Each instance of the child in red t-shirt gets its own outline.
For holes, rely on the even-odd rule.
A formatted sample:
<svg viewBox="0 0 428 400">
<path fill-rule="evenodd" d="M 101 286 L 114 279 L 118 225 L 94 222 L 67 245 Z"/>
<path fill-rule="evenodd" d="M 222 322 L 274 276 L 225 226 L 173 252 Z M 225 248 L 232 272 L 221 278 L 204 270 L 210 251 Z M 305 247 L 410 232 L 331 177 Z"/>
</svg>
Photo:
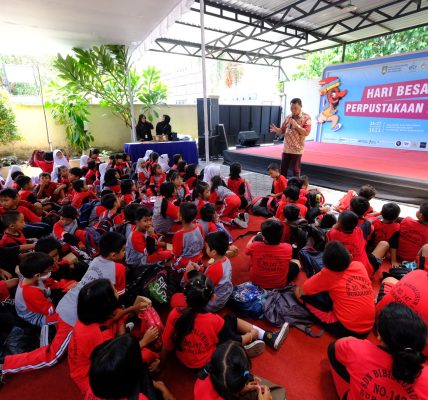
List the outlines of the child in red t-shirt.
<svg viewBox="0 0 428 400">
<path fill-rule="evenodd" d="M 174 202 L 178 207 L 182 202 L 190 200 L 191 196 L 189 191 L 187 187 L 184 183 L 183 178 L 176 170 L 171 169 L 169 175 L 169 181 L 173 183 L 175 188 L 175 200 Z"/>
<path fill-rule="evenodd" d="M 90 189 L 83 180 L 79 179 L 72 182 L 72 186 L 74 190 L 74 194 L 72 200 L 71 205 L 77 209 L 81 208 L 83 204 L 87 203 L 92 200 L 97 199 L 97 197 L 94 192 L 90 190 Z"/>
<path fill-rule="evenodd" d="M 77 246 L 81 249 L 85 249 L 86 236 L 84 230 L 79 229 L 77 220 L 78 212 L 74 206 L 66 205 L 61 208 L 60 213 L 60 220 L 54 224 L 53 230 L 53 234 L 60 242 L 65 243 L 72 246 Z M 67 245 L 66 247 L 62 250 L 67 250 Z"/>
<path fill-rule="evenodd" d="M 154 231 L 152 223 L 152 211 L 146 207 L 140 206 L 135 213 L 135 229 L 127 236 L 126 253 L 126 262 L 128 266 L 132 265 L 138 268 L 150 264 L 169 261 L 173 258 L 172 252 L 166 249 L 166 244 L 160 241 Z"/>
<path fill-rule="evenodd" d="M 390 252 L 396 251 L 397 244 L 400 227 L 400 225 L 397 221 L 401 211 L 399 206 L 395 203 L 387 203 L 382 206 L 381 214 L 381 218 L 372 217 L 372 224 L 374 231 L 374 243 L 375 247 L 380 241 L 387 241 L 390 245 Z"/>
<path fill-rule="evenodd" d="M 90 185 L 95 185 L 95 184 L 97 180 L 97 165 L 95 161 L 93 160 L 89 160 L 87 166 L 87 170 L 84 176 L 86 183 Z"/>
<path fill-rule="evenodd" d="M 126 315 L 132 312 L 138 312 L 147 308 L 151 303 L 148 299 L 124 310 L 119 310 L 118 296 L 111 282 L 106 279 L 98 279 L 89 283 L 82 287 L 79 293 L 77 301 L 77 310 L 78 320 L 74 327 L 68 348 L 68 362 L 70 371 L 70 375 L 84 396 L 90 388 L 89 381 L 89 373 L 91 362 L 91 355 L 94 349 L 99 345 L 115 337 L 125 333 L 125 319 Z M 158 337 L 159 333 L 155 327 L 149 329 L 140 341 L 140 349 L 144 348 Z"/>
<path fill-rule="evenodd" d="M 378 337 L 381 343 L 377 345 L 368 340 L 361 340 L 353 338 L 343 338 L 329 345 L 328 353 L 334 382 L 340 399 L 356 400 L 361 399 L 411 399 L 426 399 L 428 392 L 428 368 L 423 364 L 425 360 L 422 353 L 427 337 L 427 329 L 425 324 L 417 314 L 403 304 L 391 303 L 377 317 L 376 325 Z"/>
<path fill-rule="evenodd" d="M 287 178 L 280 174 L 280 169 L 278 165 L 276 164 L 270 164 L 267 169 L 268 174 L 273 180 L 272 189 L 271 191 L 272 195 L 279 199 L 283 196 L 283 191 L 286 189 L 287 185 Z"/>
<path fill-rule="evenodd" d="M 103 206 L 105 210 L 99 217 L 99 222 L 95 225 L 99 226 L 104 220 L 108 221 L 109 228 L 113 229 L 115 227 L 119 225 L 124 222 L 124 218 L 123 214 L 120 210 L 121 206 L 121 203 L 116 194 L 112 193 L 102 195 L 101 202 L 101 206 Z"/>
<path fill-rule="evenodd" d="M 5 228 L 1 242 L 1 246 L 18 246 L 27 244 L 27 240 L 24 235 L 23 232 L 25 225 L 24 215 L 20 212 L 11 210 L 6 212 L 2 217 L 2 222 Z"/>
<path fill-rule="evenodd" d="M 104 175 L 104 183 L 102 189 L 103 190 L 110 190 L 115 193 L 118 194 L 120 193 L 120 177 L 119 173 L 116 169 L 112 168 L 108 168 L 110 169 L 107 169 Z"/>
<path fill-rule="evenodd" d="M 16 182 L 19 188 L 19 193 L 21 200 L 26 201 L 33 204 L 37 202 L 39 202 L 38 201 L 33 191 L 34 191 L 34 185 L 31 178 L 27 176 L 24 175 L 20 175 L 16 180 Z"/>
<path fill-rule="evenodd" d="M 123 179 L 120 184 L 121 188 L 121 196 L 122 194 L 121 201 L 122 205 L 125 206 L 134 202 L 138 200 L 139 198 L 139 194 L 138 190 L 134 181 L 130 179 Z"/>
<path fill-rule="evenodd" d="M 149 194 L 149 190 L 147 195 L 158 195 L 160 192 L 160 188 L 162 184 L 166 181 L 167 177 L 165 173 L 164 173 L 160 164 L 153 164 L 151 170 L 151 174 L 149 182 L 149 185 L 151 193 Z"/>
<path fill-rule="evenodd" d="M 210 187 L 207 183 L 202 181 L 198 181 L 192 194 L 193 200 L 193 201 L 197 207 L 198 212 L 197 217 L 199 220 L 200 216 L 200 211 L 202 207 L 204 207 L 205 204 L 209 203 L 210 195 L 211 195 L 210 191 Z"/>
<path fill-rule="evenodd" d="M 293 280 L 295 279 L 299 272 L 299 268 L 297 263 L 291 262 L 292 256 L 292 246 L 287 243 L 281 243 L 281 239 L 283 235 L 283 225 L 278 219 L 268 219 L 261 224 L 261 234 L 254 237 L 248 244 L 246 250 L 246 254 L 250 256 L 249 276 L 252 283 L 265 289 L 274 289 L 283 288 Z"/>
<path fill-rule="evenodd" d="M 169 314 L 163 334 L 163 347 L 161 355 L 161 367 L 164 365 L 169 352 L 174 351 L 177 357 L 186 367 L 194 369 L 201 369 L 209 362 L 218 344 L 232 339 L 245 346 L 249 356 L 259 355 L 264 349 L 265 343 L 275 349 L 279 348 L 288 334 L 288 323 L 284 324 L 278 332 L 267 332 L 262 329 L 230 315 L 223 317 L 206 311 L 206 307 L 214 295 L 214 285 L 208 277 L 201 273 L 197 273 L 185 284 L 184 292 L 188 308 L 174 308 Z"/>
<path fill-rule="evenodd" d="M 245 209 L 249 205 L 246 197 L 251 196 L 251 193 L 247 193 L 248 185 L 245 179 L 240 176 L 241 172 L 242 172 L 242 168 L 240 163 L 232 163 L 230 167 L 230 171 L 229 178 L 227 182 L 227 187 L 238 196 L 240 197 L 241 201 L 241 209 Z"/>
<path fill-rule="evenodd" d="M 49 290 L 44 286 L 43 281 L 49 278 L 53 267 L 54 262 L 52 258 L 46 254 L 34 252 L 27 255 L 21 263 L 18 270 L 23 277 L 18 286 L 15 296 L 15 305 L 18 316 L 31 324 L 42 327 L 44 325 L 54 323 L 59 319 L 53 304 L 49 297 Z"/>
<path fill-rule="evenodd" d="M 64 191 L 60 188 L 58 183 L 51 181 L 51 174 L 43 172 L 39 176 L 39 184 L 35 188 L 34 192 L 36 193 L 36 198 L 41 201 L 51 201 L 56 202 L 62 200 L 64 197 Z"/>
<path fill-rule="evenodd" d="M 275 399 L 285 399 L 285 389 L 272 383 L 265 379 L 254 376 L 251 371 L 251 363 L 245 351 L 244 347 L 237 342 L 233 341 L 228 341 L 217 346 L 210 362 L 210 366 L 209 371 L 205 370 L 199 374 L 194 387 L 194 400 L 223 400 L 225 394 L 234 393 L 239 398 L 245 399 L 247 394 L 251 393 L 260 400 Z M 233 363 L 229 362 L 233 359 Z"/>
<path fill-rule="evenodd" d="M 174 235 L 172 243 L 173 249 L 173 254 L 175 258 L 174 267 L 178 272 L 183 272 L 190 261 L 198 263 L 202 260 L 204 245 L 204 237 L 201 226 L 194 223 L 197 213 L 196 205 L 192 203 L 184 203 L 180 205 L 179 217 L 183 227 Z"/>
<path fill-rule="evenodd" d="M 418 253 L 423 246 L 428 243 L 428 202 L 425 202 L 420 205 L 419 211 L 416 213 L 417 221 L 410 217 L 407 217 L 402 220 L 400 224 L 400 229 L 398 237 L 398 242 L 396 247 L 396 253 L 394 250 L 394 245 L 391 254 L 391 263 L 395 266 L 399 266 L 402 261 L 416 261 Z"/>
<path fill-rule="evenodd" d="M 311 277 L 295 290 L 296 297 L 302 300 L 307 308 L 326 328 L 330 332 L 339 337 L 349 336 L 366 337 L 373 327 L 375 317 L 374 296 L 372 285 L 366 270 L 361 262 L 352 261 L 351 255 L 342 243 L 335 241 L 330 241 L 326 246 L 323 256 L 324 268 L 319 272 Z M 317 298 L 311 295 L 327 292 L 332 302 L 331 306 L 326 304 L 320 304 Z"/>
<path fill-rule="evenodd" d="M 363 263 L 370 277 L 372 277 L 374 273 L 380 266 L 389 248 L 388 242 L 383 241 L 379 242 L 375 249 L 368 255 L 366 250 L 367 240 L 372 231 L 372 227 L 370 221 L 367 220 L 358 227 L 359 218 L 353 211 L 343 211 L 339 216 L 337 224 L 327 233 L 326 237 L 327 241 L 336 240 L 340 241 L 348 250 L 351 254 L 354 261 L 359 261 Z"/>
<path fill-rule="evenodd" d="M 207 203 L 199 210 L 200 218 L 196 221 L 202 228 L 204 236 L 208 235 L 209 233 L 221 231 L 225 233 L 229 239 L 229 244 L 233 243 L 233 239 L 223 223 L 220 222 L 218 214 L 215 207 L 212 203 Z"/>
<path fill-rule="evenodd" d="M 188 191 L 191 192 L 193 191 L 198 181 L 198 177 L 196 172 L 197 168 L 197 164 L 188 164 L 186 167 L 184 177 L 181 173 L 180 176 L 182 176 Z"/>
<path fill-rule="evenodd" d="M 299 198 L 300 194 L 300 189 L 296 186 L 289 185 L 283 192 L 284 196 L 283 200 L 282 198 L 279 202 L 275 217 L 282 221 L 284 220 L 284 208 L 289 204 L 294 204 L 298 207 L 300 211 L 299 216 L 305 219 L 308 209 L 304 204 L 298 203 Z"/>
<path fill-rule="evenodd" d="M 146 185 L 150 178 L 150 173 L 148 170 L 147 166 L 147 162 L 148 161 L 143 158 L 139 158 L 137 161 L 136 172 L 139 186 L 142 187 Z"/>
<path fill-rule="evenodd" d="M 178 163 L 181 161 L 183 161 L 183 159 L 182 155 L 177 153 L 173 155 L 173 165 L 171 169 L 177 170 L 178 168 Z"/>
</svg>

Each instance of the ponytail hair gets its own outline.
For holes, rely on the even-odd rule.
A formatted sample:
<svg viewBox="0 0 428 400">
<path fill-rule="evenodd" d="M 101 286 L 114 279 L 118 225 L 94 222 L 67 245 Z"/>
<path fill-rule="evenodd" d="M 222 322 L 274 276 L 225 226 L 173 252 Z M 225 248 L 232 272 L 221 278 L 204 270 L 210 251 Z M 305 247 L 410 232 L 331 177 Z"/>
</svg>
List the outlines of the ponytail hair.
<svg viewBox="0 0 428 400">
<path fill-rule="evenodd" d="M 220 186 L 226 186 L 226 185 L 222 178 L 218 175 L 211 177 L 211 193 L 212 193 Z"/>
<path fill-rule="evenodd" d="M 161 168 L 162 169 L 160 165 L 161 164 L 155 163 L 154 162 L 151 166 L 151 176 L 155 176 L 156 175 L 155 173 L 157 169 L 157 168 Z"/>
<path fill-rule="evenodd" d="M 177 320 L 174 327 L 174 332 L 173 341 L 176 349 L 181 350 L 182 348 L 182 342 L 185 336 L 191 333 L 194 327 L 195 320 L 198 313 L 202 313 L 209 302 L 214 292 L 214 286 L 211 280 L 202 273 L 196 273 L 187 283 L 184 289 L 184 293 L 188 307 L 184 309 L 180 310 L 181 315 Z"/>
<path fill-rule="evenodd" d="M 161 214 L 163 218 L 166 218 L 166 213 L 168 204 L 168 200 L 172 198 L 175 190 L 175 185 L 171 182 L 163 182 L 160 187 L 160 195 L 164 197 L 163 198 L 161 204 Z"/>
<path fill-rule="evenodd" d="M 403 304 L 395 303 L 389 303 L 380 313 L 376 322 L 376 328 L 378 333 L 381 337 L 393 359 L 392 374 L 395 379 L 411 384 L 413 384 L 421 372 L 425 361 L 425 357 L 422 353 L 425 347 L 427 338 L 427 328 L 424 322 L 415 311 Z"/>
<path fill-rule="evenodd" d="M 228 341 L 219 345 L 213 355 L 210 363 L 206 369 L 210 376 L 214 389 L 221 398 L 227 400 L 234 400 L 240 398 L 240 393 L 247 383 L 255 379 L 251 373 L 251 363 L 242 345 L 235 341 Z"/>
<path fill-rule="evenodd" d="M 193 191 L 192 196 L 193 201 L 197 199 L 198 197 L 202 197 L 203 194 L 207 187 L 209 187 L 208 183 L 207 183 L 203 181 L 197 181 L 197 182 Z"/>
</svg>

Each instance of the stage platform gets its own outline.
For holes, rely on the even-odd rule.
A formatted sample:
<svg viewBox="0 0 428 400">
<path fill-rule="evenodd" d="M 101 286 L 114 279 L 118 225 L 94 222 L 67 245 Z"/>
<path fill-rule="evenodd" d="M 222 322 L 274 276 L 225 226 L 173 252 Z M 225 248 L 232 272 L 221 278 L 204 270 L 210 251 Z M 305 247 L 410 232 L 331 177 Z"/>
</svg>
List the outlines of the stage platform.
<svg viewBox="0 0 428 400">
<path fill-rule="evenodd" d="M 411 204 L 418 204 L 428 199 L 428 152 L 422 151 L 376 148 L 361 146 L 312 142 L 307 142 L 302 160 L 302 173 L 309 176 L 311 184 L 339 190 L 355 189 L 366 183 L 370 183 L 377 189 L 379 198 Z M 274 162 L 280 163 L 283 145 L 280 144 L 224 151 L 224 164 L 239 162 L 245 170 L 261 173 L 266 173 L 266 169 L 269 163 Z"/>
</svg>

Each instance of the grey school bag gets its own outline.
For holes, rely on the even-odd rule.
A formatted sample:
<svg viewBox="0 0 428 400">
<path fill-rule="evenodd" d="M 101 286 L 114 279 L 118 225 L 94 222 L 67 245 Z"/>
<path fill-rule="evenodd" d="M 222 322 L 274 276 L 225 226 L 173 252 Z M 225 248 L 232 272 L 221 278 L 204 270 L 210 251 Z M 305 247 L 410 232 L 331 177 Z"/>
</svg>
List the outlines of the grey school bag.
<svg viewBox="0 0 428 400">
<path fill-rule="evenodd" d="M 311 328 L 314 322 L 314 319 L 310 313 L 299 303 L 294 294 L 295 285 L 290 285 L 282 289 L 277 289 L 270 291 L 265 300 L 263 308 L 265 319 L 277 327 L 281 326 L 286 322 L 304 332 L 312 337 L 319 337 L 323 334 L 323 330 L 316 334 Z"/>
</svg>

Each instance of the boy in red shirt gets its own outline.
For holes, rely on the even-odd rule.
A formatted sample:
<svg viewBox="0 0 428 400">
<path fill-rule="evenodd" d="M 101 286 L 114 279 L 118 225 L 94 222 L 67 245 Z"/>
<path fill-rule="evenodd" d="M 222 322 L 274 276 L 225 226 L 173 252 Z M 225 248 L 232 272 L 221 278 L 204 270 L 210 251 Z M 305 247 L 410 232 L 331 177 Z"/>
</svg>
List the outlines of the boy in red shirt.
<svg viewBox="0 0 428 400">
<path fill-rule="evenodd" d="M 126 251 L 126 262 L 128 266 L 142 267 L 160 262 L 165 262 L 171 260 L 173 256 L 171 251 L 165 249 L 166 245 L 164 242 L 160 242 L 157 235 L 155 234 L 152 223 L 152 210 L 142 206 L 135 211 L 135 228 L 127 238 Z"/>
<path fill-rule="evenodd" d="M 35 196 L 33 191 L 34 189 L 34 185 L 31 178 L 27 176 L 23 175 L 20 175 L 16 180 L 16 182 L 20 189 L 19 191 L 19 195 L 21 199 L 21 200 L 26 201 L 33 204 L 38 202 L 38 201 Z"/>
<path fill-rule="evenodd" d="M 401 211 L 399 206 L 395 203 L 387 203 L 383 205 L 381 212 L 381 218 L 372 218 L 372 224 L 374 231 L 374 243 L 375 247 L 380 241 L 387 241 L 390 245 L 390 252 L 396 251 L 396 245 L 398 238 L 400 227 L 400 225 L 397 221 Z"/>
<path fill-rule="evenodd" d="M 272 289 L 283 288 L 290 282 L 295 279 L 299 272 L 299 268 L 297 263 L 291 262 L 292 256 L 292 246 L 287 243 L 281 243 L 281 239 L 283 235 L 283 225 L 279 220 L 273 219 L 268 219 L 261 224 L 261 237 L 255 236 L 248 244 L 246 250 L 246 254 L 250 256 L 249 276 L 252 283 L 265 289 Z"/>
<path fill-rule="evenodd" d="M 271 191 L 272 195 L 279 199 L 282 197 L 283 193 L 287 186 L 287 178 L 280 174 L 280 169 L 278 165 L 274 163 L 268 166 L 267 170 L 268 174 L 273 180 L 272 189 Z"/>
<path fill-rule="evenodd" d="M 370 221 L 366 221 L 358 227 L 358 217 L 353 211 L 343 211 L 339 216 L 337 224 L 327 233 L 326 237 L 327 241 L 337 240 L 343 244 L 351 254 L 354 261 L 359 261 L 363 263 L 370 277 L 372 277 L 375 272 L 380 266 L 389 248 L 388 242 L 383 241 L 379 242 L 374 251 L 368 255 L 366 249 L 367 239 L 371 232 L 372 228 Z"/>
<path fill-rule="evenodd" d="M 183 227 L 174 235 L 172 243 L 173 247 L 173 253 L 175 258 L 174 267 L 178 272 L 183 272 L 190 261 L 197 263 L 202 260 L 204 245 L 204 237 L 202 229 L 200 225 L 193 223 L 197 215 L 197 208 L 195 204 L 191 203 L 184 203 L 180 205 L 179 217 Z"/>
<path fill-rule="evenodd" d="M 106 210 L 99 216 L 99 220 L 98 224 L 105 220 L 108 220 L 112 228 L 124 222 L 124 218 L 123 214 L 120 210 L 121 206 L 121 203 L 116 194 L 110 193 L 102 196 L 101 200 L 101 204 Z M 98 215 L 98 208 L 97 213 Z"/>
<path fill-rule="evenodd" d="M 86 238 L 85 231 L 78 228 L 78 221 L 77 223 L 78 211 L 72 206 L 66 205 L 61 208 L 60 215 L 60 220 L 54 224 L 53 231 L 53 235 L 59 240 L 72 246 L 77 246 L 82 249 L 85 249 L 85 244 Z"/>
<path fill-rule="evenodd" d="M 417 221 L 410 217 L 407 217 L 402 220 L 400 224 L 400 228 L 397 246 L 392 246 L 391 257 L 391 262 L 393 266 L 399 266 L 403 260 L 409 262 L 416 260 L 418 253 L 423 246 L 428 243 L 428 202 L 425 202 L 420 205 L 419 211 L 416 213 Z"/>
<path fill-rule="evenodd" d="M 304 282 L 302 286 L 296 287 L 295 294 L 297 298 L 302 300 L 307 308 L 315 317 L 321 321 L 328 331 L 339 337 L 349 336 L 366 337 L 372 329 L 375 317 L 374 294 L 372 286 L 366 270 L 361 262 L 351 260 L 351 255 L 345 247 L 338 241 L 331 241 L 326 246 L 323 257 L 324 267 L 321 271 Z M 310 296 L 327 291 L 332 301 L 331 309 L 321 306 L 316 299 Z"/>
<path fill-rule="evenodd" d="M 39 176 L 39 184 L 35 188 L 36 198 L 41 201 L 46 200 L 56 201 L 61 200 L 64 196 L 63 191 L 59 188 L 59 184 L 51 181 L 51 174 L 43 172 Z"/>
<path fill-rule="evenodd" d="M 86 185 L 84 181 L 79 179 L 72 182 L 72 186 L 74 190 L 74 193 L 71 205 L 77 209 L 80 209 L 81 206 L 86 203 L 92 200 L 97 198 L 94 192 L 90 191 L 88 186 Z"/>
<path fill-rule="evenodd" d="M 44 325 L 54 323 L 59 319 L 53 304 L 49 297 L 50 291 L 45 286 L 43 281 L 49 278 L 54 264 L 52 257 L 42 253 L 33 252 L 25 257 L 19 268 L 20 273 L 23 277 L 18 286 L 15 296 L 15 306 L 18 316 L 31 324 L 42 327 Z"/>
<path fill-rule="evenodd" d="M 284 220 L 284 208 L 289 204 L 294 204 L 298 207 L 300 211 L 299 216 L 305 218 L 308 210 L 304 204 L 298 203 L 300 192 L 299 188 L 295 186 L 288 186 L 283 192 L 284 198 L 279 202 L 275 217 L 280 220 Z"/>
<path fill-rule="evenodd" d="M 1 242 L 2 246 L 17 246 L 28 244 L 23 232 L 25 225 L 24 215 L 20 211 L 11 211 L 6 212 L 2 217 L 2 222 L 5 228 Z"/>
<path fill-rule="evenodd" d="M 89 161 L 88 160 L 87 169 L 88 169 L 85 175 L 85 179 L 86 183 L 90 185 L 94 185 L 97 179 L 97 166 L 95 161 L 93 160 Z"/>
</svg>

